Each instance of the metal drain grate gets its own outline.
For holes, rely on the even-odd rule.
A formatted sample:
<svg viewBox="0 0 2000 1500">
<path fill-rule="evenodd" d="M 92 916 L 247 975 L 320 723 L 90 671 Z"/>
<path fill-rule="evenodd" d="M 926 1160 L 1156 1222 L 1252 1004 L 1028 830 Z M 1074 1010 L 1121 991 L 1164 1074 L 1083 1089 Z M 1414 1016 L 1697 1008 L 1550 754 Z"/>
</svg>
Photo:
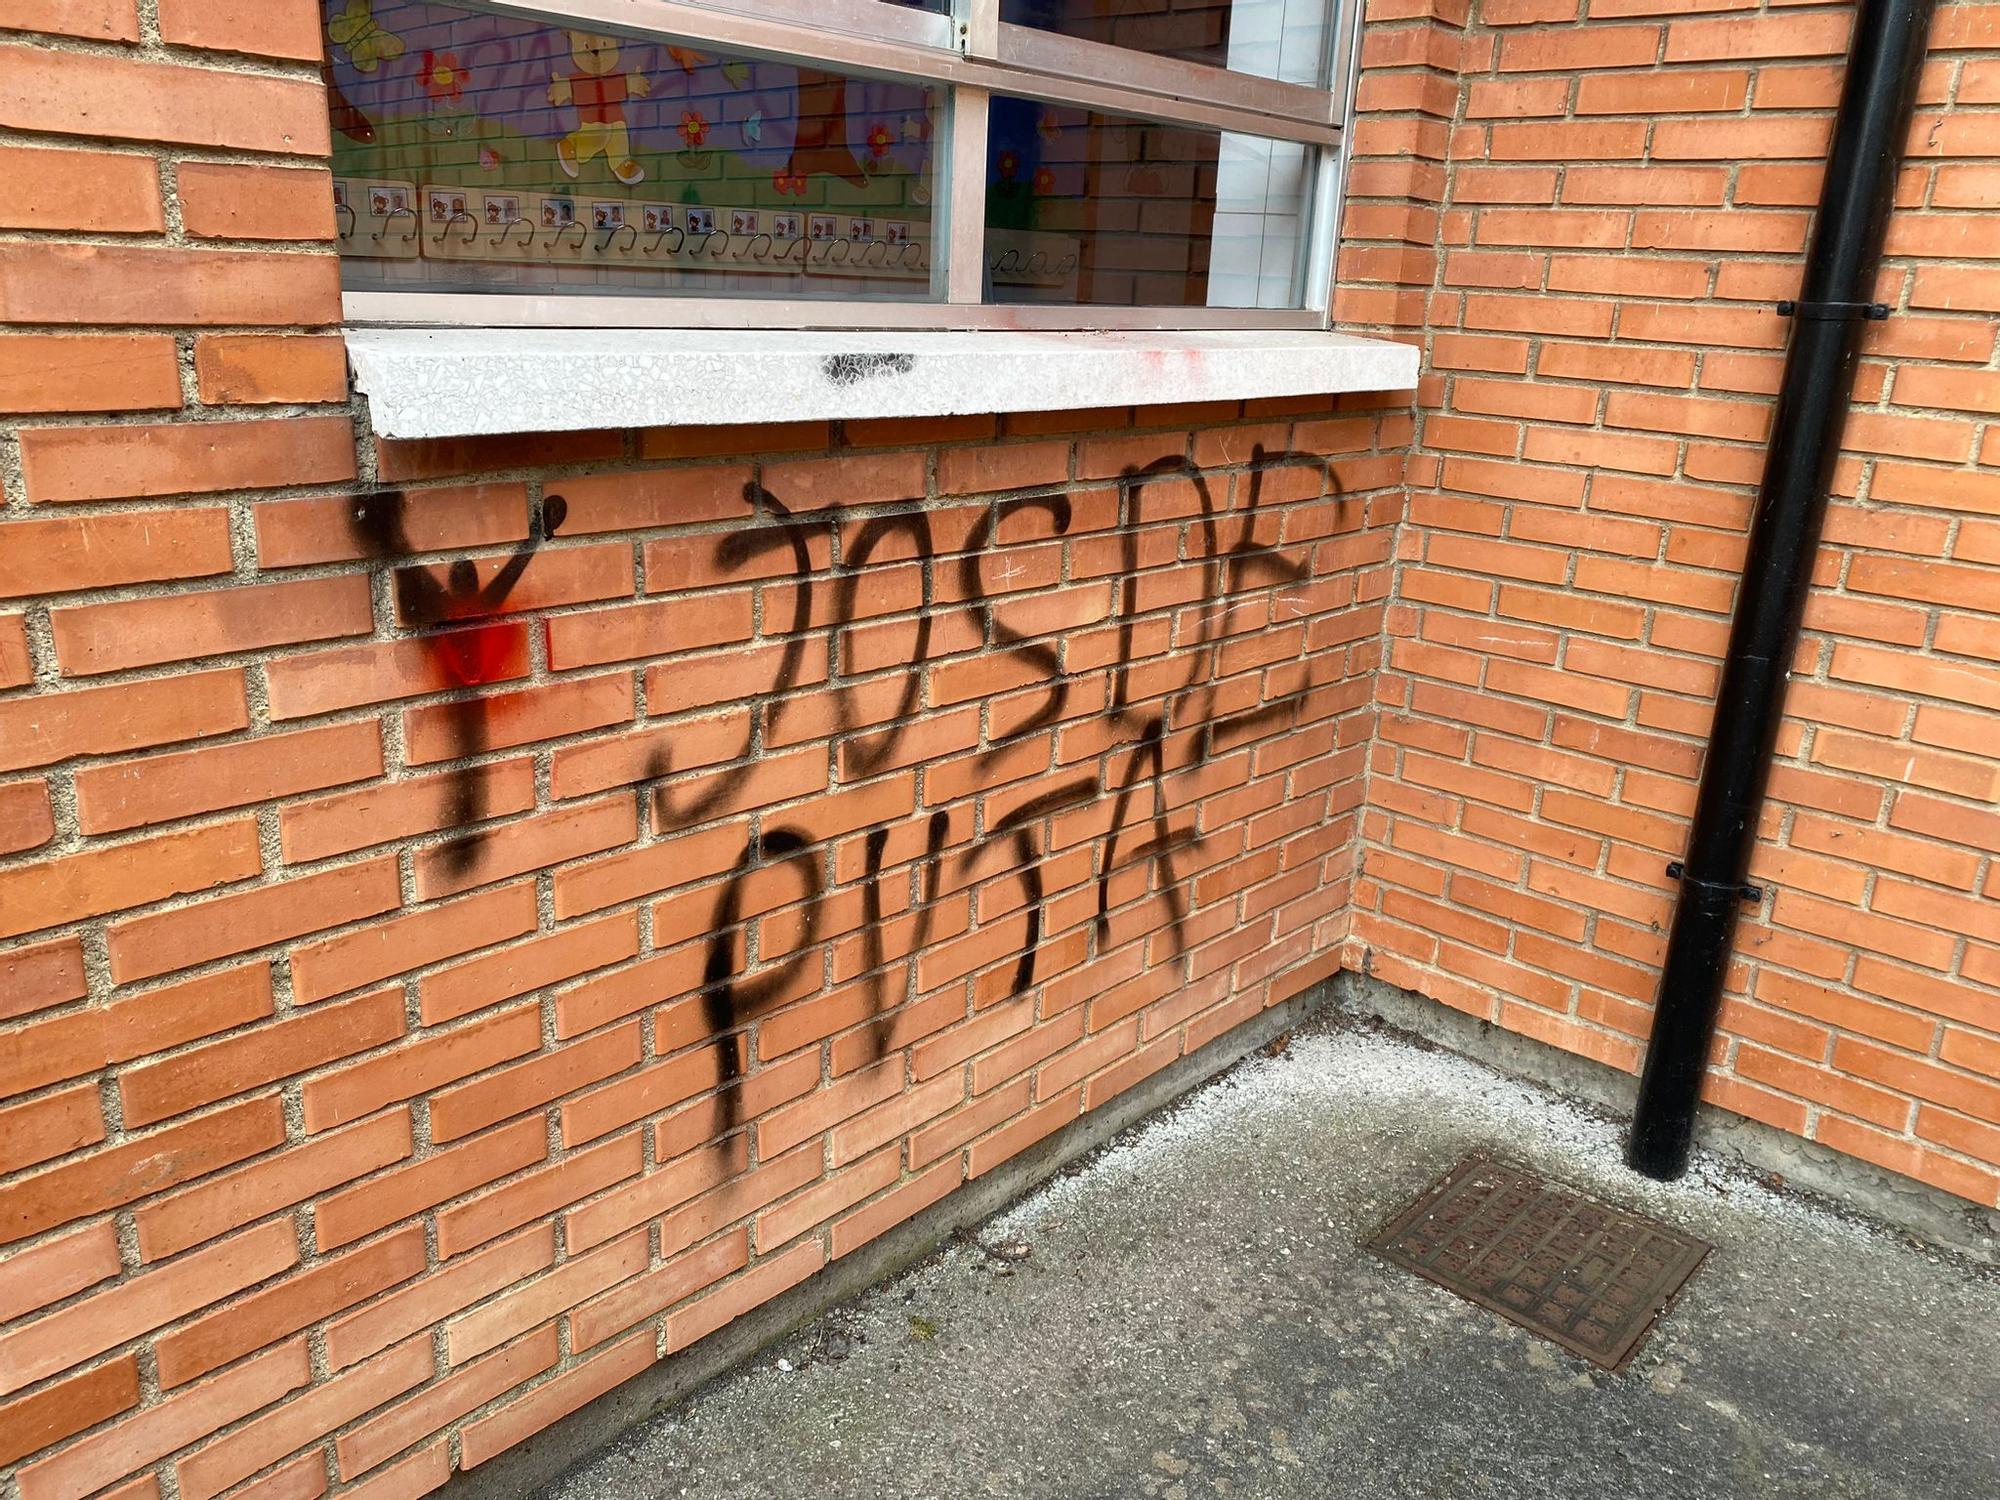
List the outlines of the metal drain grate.
<svg viewBox="0 0 2000 1500">
<path fill-rule="evenodd" d="M 1376 1253 L 1611 1371 L 1625 1366 L 1711 1248 L 1661 1222 L 1607 1204 L 1482 1152 L 1475 1152 L 1428 1189 L 1368 1244 Z"/>
</svg>

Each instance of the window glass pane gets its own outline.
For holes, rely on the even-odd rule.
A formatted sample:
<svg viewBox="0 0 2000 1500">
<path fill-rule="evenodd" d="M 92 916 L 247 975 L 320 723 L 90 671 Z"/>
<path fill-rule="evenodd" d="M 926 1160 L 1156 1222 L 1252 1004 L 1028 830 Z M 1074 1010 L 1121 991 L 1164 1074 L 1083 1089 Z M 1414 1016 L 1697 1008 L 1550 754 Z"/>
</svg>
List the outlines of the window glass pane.
<svg viewBox="0 0 2000 1500">
<path fill-rule="evenodd" d="M 1301 144 L 1118 116 L 1022 98 L 992 98 L 986 209 L 988 297 L 995 302 L 1106 305 L 1294 308 L 1303 305 L 1303 238 L 1318 152 Z"/>
<path fill-rule="evenodd" d="M 935 165 L 944 91 L 909 82 L 857 77 L 637 35 L 602 35 L 535 20 L 413 0 L 324 0 L 338 230 L 350 288 L 918 299 L 932 296 L 933 214 L 940 190 Z"/>
<path fill-rule="evenodd" d="M 1001 0 L 1002 21 L 1068 36 L 1314 87 L 1325 87 L 1333 0 Z"/>
</svg>

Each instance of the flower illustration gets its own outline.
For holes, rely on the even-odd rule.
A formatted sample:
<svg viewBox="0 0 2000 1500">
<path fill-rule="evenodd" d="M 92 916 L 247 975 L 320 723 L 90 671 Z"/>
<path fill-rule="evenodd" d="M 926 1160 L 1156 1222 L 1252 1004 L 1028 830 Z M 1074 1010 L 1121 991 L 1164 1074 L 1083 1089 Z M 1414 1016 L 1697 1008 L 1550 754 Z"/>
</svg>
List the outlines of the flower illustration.
<svg viewBox="0 0 2000 1500">
<path fill-rule="evenodd" d="M 688 148 L 692 149 L 702 146 L 705 142 L 709 127 L 709 123 L 704 115 L 698 111 L 688 110 L 682 113 L 678 130 Z"/>
<path fill-rule="evenodd" d="M 1033 178 L 1033 191 L 1039 195 L 1048 195 L 1053 193 L 1055 189 L 1055 176 L 1051 169 L 1045 166 L 1036 171 Z"/>
<path fill-rule="evenodd" d="M 871 157 L 878 161 L 886 157 L 895 143 L 895 138 L 887 125 L 882 123 L 877 123 L 869 131 L 866 137 L 866 141 Z"/>
<path fill-rule="evenodd" d="M 427 50 L 423 55 L 421 74 L 427 95 L 435 102 L 454 102 L 462 100 L 466 75 L 454 52 L 436 53 Z"/>
<path fill-rule="evenodd" d="M 773 185 L 776 192 L 782 196 L 788 193 L 803 197 L 807 194 L 807 180 L 805 174 L 798 172 L 789 172 L 782 167 L 773 172 Z"/>
<path fill-rule="evenodd" d="M 1003 180 L 1013 180 L 1017 175 L 1020 164 L 1018 154 L 1010 149 L 1000 153 L 997 162 L 999 173 Z"/>
</svg>

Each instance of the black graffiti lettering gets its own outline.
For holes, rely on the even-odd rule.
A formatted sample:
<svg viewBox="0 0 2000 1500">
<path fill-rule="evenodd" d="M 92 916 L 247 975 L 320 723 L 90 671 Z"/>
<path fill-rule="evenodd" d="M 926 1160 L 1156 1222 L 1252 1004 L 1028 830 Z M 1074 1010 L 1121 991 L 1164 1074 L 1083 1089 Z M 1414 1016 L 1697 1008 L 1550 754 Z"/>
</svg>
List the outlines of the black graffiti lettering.
<svg viewBox="0 0 2000 1500">
<path fill-rule="evenodd" d="M 1061 658 L 1055 646 L 1028 638 L 1001 620 L 997 600 L 989 610 L 993 641 L 1009 655 L 1032 664 L 1050 680 L 1045 701 L 1018 727 L 993 739 L 979 759 L 986 764 L 1009 746 L 1060 720 L 1070 695 L 1069 683 L 1061 678 Z M 978 521 L 960 562 L 961 588 L 967 599 L 985 600 L 986 591 L 981 571 L 981 558 L 991 541 L 998 517 L 990 512 Z M 1072 502 L 1066 494 L 1023 499 L 1008 506 L 1008 514 L 1023 509 L 1038 509 L 1048 512 L 1056 535 L 1067 534 L 1073 518 Z"/>
<path fill-rule="evenodd" d="M 1084 781 L 1062 786 L 1025 802 L 999 819 L 991 835 L 1010 839 L 1027 903 L 1027 930 L 1009 994 L 1022 995 L 1032 986 L 1045 922 L 1045 888 L 1041 862 L 1045 854 L 1037 838 L 1034 825 L 1057 812 L 1095 800 L 1095 783 Z"/>
<path fill-rule="evenodd" d="M 888 729 L 851 746 L 848 759 L 852 770 L 864 774 L 886 765 L 902 741 L 921 692 L 924 664 L 928 661 L 934 625 L 934 587 L 931 565 L 935 550 L 928 514 L 920 511 L 869 519 L 860 527 L 851 546 L 843 548 L 842 573 L 835 588 L 835 627 L 852 622 L 862 566 L 885 538 L 900 532 L 908 536 L 919 558 L 922 580 L 914 659 L 908 664 L 896 711 Z M 837 723 L 843 736 L 855 727 L 849 694 L 841 689 L 836 698 Z"/>
<path fill-rule="evenodd" d="M 765 696 L 772 705 L 765 730 L 775 728 L 801 675 L 811 624 L 813 603 L 810 588 L 812 564 L 808 535 L 789 509 L 762 485 L 753 480 L 744 485 L 744 500 L 754 513 L 766 512 L 778 518 L 777 526 L 737 531 L 726 536 L 719 550 L 719 561 L 734 569 L 765 553 L 784 548 L 791 552 L 795 577 L 792 617 L 781 651 L 779 667 Z M 667 787 L 654 788 L 653 827 L 661 830 L 694 824 L 732 798 L 754 769 L 749 759 L 758 740 L 754 716 L 743 746 L 728 769 L 707 781 L 704 790 L 684 805 L 674 805 Z M 668 754 L 650 780 L 670 773 L 671 758 Z"/>
<path fill-rule="evenodd" d="M 863 835 L 860 938 L 869 1060 L 880 1061 L 890 1049 L 895 1013 L 917 993 L 917 965 L 935 933 L 946 872 L 966 873 L 988 857 L 1007 861 L 998 876 L 1019 883 L 1026 930 L 1014 960 L 1009 993 L 1022 996 L 1034 987 L 1049 931 L 1050 818 L 1109 797 L 1110 816 L 1095 863 L 1095 942 L 1099 950 L 1112 939 L 1112 883 L 1123 871 L 1145 869 L 1175 952 L 1186 950 L 1191 894 L 1180 862 L 1205 846 L 1195 809 L 1173 816 L 1166 771 L 1201 768 L 1220 744 L 1240 745 L 1296 718 L 1302 692 L 1217 717 L 1228 680 L 1222 676 L 1230 610 L 1269 589 L 1274 622 L 1282 590 L 1309 578 L 1311 569 L 1278 544 L 1284 528 L 1263 509 L 1273 475 L 1292 468 L 1314 472 L 1337 494 L 1326 459 L 1256 446 L 1240 475 L 1234 512 L 1218 506 L 1212 477 L 1181 454 L 1126 468 L 1120 476 L 1114 654 L 1101 724 L 1112 733 L 1100 768 L 1024 800 L 957 852 L 948 850 L 952 817 L 940 808 L 929 812 L 921 857 L 887 870 L 893 829 L 878 825 Z M 771 681 L 752 694 L 753 713 L 740 750 L 695 793 L 678 799 L 660 782 L 674 770 L 670 745 L 646 758 L 654 834 L 733 808 L 802 681 L 814 630 L 827 632 L 835 738 L 843 748 L 843 779 L 864 777 L 894 763 L 921 710 L 923 682 L 936 638 L 938 560 L 930 512 L 916 509 L 861 519 L 829 579 L 814 577 L 813 529 L 760 482 L 742 488 L 753 523 L 724 535 L 715 556 L 728 572 L 772 556 L 789 559 L 790 618 L 763 631 L 783 643 Z M 799 826 L 782 825 L 751 834 L 715 898 L 699 991 L 729 1132 L 743 1123 L 750 1028 L 762 1014 L 799 993 L 822 949 L 831 851 Z M 911 659 L 888 724 L 865 738 L 837 633 L 854 625 L 863 569 L 895 539 L 905 541 L 923 576 Z M 956 564 L 964 605 L 986 612 L 987 648 L 1033 667 L 1044 695 L 1012 730 L 990 736 L 975 764 L 1064 720 L 1076 686 L 1056 642 L 1021 631 L 1000 618 L 1007 595 L 988 589 L 983 569 L 1004 516 L 1024 507 L 1046 513 L 1057 536 L 1071 531 L 1072 499 L 1059 494 L 1014 501 L 979 517 Z M 446 568 L 398 567 L 391 576 L 400 618 L 416 628 L 477 620 L 502 610 L 541 544 L 558 533 L 568 513 L 561 495 L 548 495 L 532 533 L 481 583 L 479 564 L 461 558 Z M 787 955 L 761 953 L 745 911 L 753 881 L 777 873 L 799 884 L 799 934 Z M 419 634 L 452 688 L 472 690 L 497 677 L 492 632 L 461 630 Z M 386 490 L 356 501 L 352 526 L 374 557 L 413 557 L 405 496 Z M 476 758 L 488 748 L 487 701 L 470 690 L 445 705 L 458 759 Z M 470 767 L 450 771 L 452 825 L 479 823 L 487 816 L 483 779 Z M 1141 623 L 1164 612 L 1175 631 L 1160 662 L 1139 661 Z M 1163 534 L 1174 519 L 1178 565 L 1142 566 L 1142 537 Z M 483 840 L 476 834 L 445 846 L 447 862 L 460 869 L 476 860 Z M 913 910 L 885 914 L 885 880 L 907 879 Z M 888 922 L 904 924 L 900 961 L 888 957 Z M 1190 487 L 1159 508 L 1151 497 L 1170 484 Z M 1199 568 L 1191 604 L 1186 568 Z"/>
<path fill-rule="evenodd" d="M 722 888 L 711 924 L 711 934 L 705 956 L 701 994 L 705 1021 L 717 1059 L 718 1079 L 728 1093 L 729 1130 L 741 1124 L 741 1089 L 730 1088 L 744 1073 L 734 1032 L 791 983 L 813 956 L 818 941 L 825 881 L 818 856 L 808 852 L 810 836 L 797 828 L 779 827 L 752 836 Z M 783 962 L 769 967 L 752 982 L 741 979 L 735 954 L 746 882 L 759 868 L 775 868 L 791 865 L 799 870 L 804 894 L 803 930 L 800 942 Z M 750 939 L 747 930 L 742 935 L 747 957 Z"/>
<path fill-rule="evenodd" d="M 870 1061 L 878 1061 L 886 1054 L 891 1011 L 909 996 L 916 957 L 927 945 L 935 920 L 942 852 L 949 832 L 949 814 L 938 810 L 928 818 L 924 856 L 920 864 L 924 889 L 920 895 L 904 975 L 903 994 L 891 995 L 885 963 L 882 900 L 882 865 L 890 835 L 887 827 L 870 831 L 865 844 L 863 884 L 864 925 L 863 930 L 864 965 L 869 974 L 871 1020 L 867 1031 Z"/>
</svg>

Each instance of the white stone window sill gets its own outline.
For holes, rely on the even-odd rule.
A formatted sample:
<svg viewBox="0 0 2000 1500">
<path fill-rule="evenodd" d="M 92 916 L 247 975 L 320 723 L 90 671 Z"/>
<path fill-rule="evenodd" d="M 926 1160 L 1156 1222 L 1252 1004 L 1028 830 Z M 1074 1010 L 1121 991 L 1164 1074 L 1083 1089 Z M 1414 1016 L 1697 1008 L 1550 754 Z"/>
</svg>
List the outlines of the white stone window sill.
<svg viewBox="0 0 2000 1500">
<path fill-rule="evenodd" d="M 345 334 L 357 388 L 369 398 L 375 432 L 386 439 L 422 439 L 548 431 L 1000 413 L 1413 389 L 1419 352 L 1408 345 L 1324 331 L 1051 332 L 1022 330 L 858 332 L 786 330 L 448 329 L 354 328 Z"/>
</svg>

